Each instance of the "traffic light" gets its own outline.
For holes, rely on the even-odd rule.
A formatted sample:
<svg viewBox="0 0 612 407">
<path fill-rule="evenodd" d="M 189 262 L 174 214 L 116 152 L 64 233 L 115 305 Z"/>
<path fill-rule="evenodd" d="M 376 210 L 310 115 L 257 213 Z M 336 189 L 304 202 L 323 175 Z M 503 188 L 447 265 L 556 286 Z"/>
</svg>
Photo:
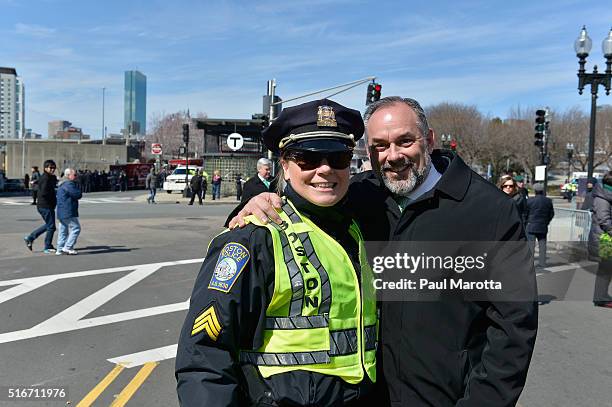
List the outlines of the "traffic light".
<svg viewBox="0 0 612 407">
<path fill-rule="evenodd" d="M 373 82 L 368 85 L 366 103 L 367 106 L 371 103 L 378 101 L 381 97 L 381 95 L 382 85 L 381 85 L 377 83 Z"/>
<path fill-rule="evenodd" d="M 267 128 L 270 124 L 269 120 L 269 116 L 265 114 L 253 114 L 252 117 L 253 120 L 259 120 L 263 121 L 261 123 L 262 129 L 263 129 Z"/>
<path fill-rule="evenodd" d="M 189 124 L 186 123 L 182 125 L 182 129 L 183 139 L 184 143 L 187 144 L 189 143 Z"/>
<path fill-rule="evenodd" d="M 450 148 L 452 151 L 456 151 L 457 147 L 457 141 L 453 139 L 450 143 Z"/>
<path fill-rule="evenodd" d="M 536 111 L 535 128 L 536 132 L 534 136 L 535 138 L 534 145 L 538 147 L 543 147 L 544 143 L 544 138 L 548 125 L 546 121 L 546 111 L 541 109 Z"/>
</svg>

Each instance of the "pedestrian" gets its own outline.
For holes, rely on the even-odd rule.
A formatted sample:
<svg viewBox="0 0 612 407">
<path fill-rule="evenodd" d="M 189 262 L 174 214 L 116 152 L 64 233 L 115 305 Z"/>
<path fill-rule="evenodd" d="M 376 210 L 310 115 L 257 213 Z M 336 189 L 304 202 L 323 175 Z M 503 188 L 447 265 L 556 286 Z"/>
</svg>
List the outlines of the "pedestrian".
<svg viewBox="0 0 612 407">
<path fill-rule="evenodd" d="M 155 168 L 152 167 L 146 177 L 145 182 L 145 187 L 149 193 L 147 200 L 147 204 L 156 204 L 155 200 L 156 192 L 158 185 L 158 178 L 155 172 Z"/>
<path fill-rule="evenodd" d="M 612 297 L 609 293 L 609 287 L 612 280 L 612 257 L 605 257 L 601 256 L 600 249 L 602 239 L 610 241 L 609 237 L 612 235 L 612 171 L 610 171 L 602 178 L 602 184 L 595 184 L 593 190 L 591 227 L 589 235 L 588 244 L 589 254 L 591 258 L 598 262 L 593 301 L 595 306 L 612 308 Z"/>
<path fill-rule="evenodd" d="M 202 179 L 201 187 L 202 189 L 202 199 L 205 200 L 208 184 L 208 174 L 205 172 L 203 172 Z"/>
<path fill-rule="evenodd" d="M 26 173 L 24 177 L 24 189 L 27 191 L 29 191 L 30 187 L 30 177 L 28 173 Z"/>
<path fill-rule="evenodd" d="M 37 228 L 29 235 L 23 238 L 27 247 L 31 252 L 33 249 L 33 242 L 42 234 L 46 232 L 43 253 L 48 254 L 56 251 L 53 245 L 53 237 L 56 229 L 55 220 L 56 194 L 57 178 L 54 174 L 56 170 L 56 163 L 52 160 L 46 160 L 43 165 L 43 173 L 38 180 L 38 190 L 37 209 L 45 224 Z"/>
<path fill-rule="evenodd" d="M 37 166 L 33 166 L 31 170 L 32 170 L 32 175 L 31 175 L 29 183 L 31 188 L 33 201 L 32 201 L 31 205 L 37 205 L 37 200 L 39 189 L 39 180 L 41 176 Z"/>
<path fill-rule="evenodd" d="M 284 109 L 274 123 L 262 134 L 265 145 L 280 156 L 285 187 L 281 215 L 285 226 L 282 230 L 253 218 L 249 226 L 228 231 L 219 235 L 211 242 L 192 294 L 188 314 L 179 339 L 176 361 L 177 392 L 181 406 L 364 406 L 376 380 L 377 311 L 371 272 L 362 255 L 363 240 L 357 224 L 344 211 L 344 197 L 349 187 L 349 167 L 356 141 L 363 136 L 363 124 L 359 112 L 325 99 Z M 325 107 L 327 121 L 317 121 L 317 111 Z M 291 133 L 299 136 L 296 141 L 284 141 Z"/>
<path fill-rule="evenodd" d="M 213 174 L 212 181 L 212 200 L 219 199 L 220 199 L 220 194 L 222 178 L 219 170 L 215 170 Z"/>
<path fill-rule="evenodd" d="M 518 193 L 522 195 L 525 200 L 529 199 L 528 198 L 528 191 L 526 187 L 525 186 L 525 180 L 523 175 L 518 175 L 514 177 L 514 181 L 515 181 Z"/>
<path fill-rule="evenodd" d="M 597 185 L 597 179 L 593 177 L 592 177 L 587 180 L 586 186 L 586 190 L 585 194 L 584 199 L 580 207 L 580 210 L 585 210 L 589 211 L 592 210 L 593 206 L 593 190 L 595 185 Z"/>
<path fill-rule="evenodd" d="M 534 184 L 535 196 L 527 201 L 527 224 L 526 229 L 528 240 L 530 241 L 532 252 L 535 253 L 535 242 L 537 238 L 539 249 L 539 253 L 538 266 L 542 268 L 546 267 L 547 240 L 548 226 L 554 216 L 554 210 L 552 200 L 544 195 L 544 187 L 541 183 Z"/>
<path fill-rule="evenodd" d="M 195 174 L 192 177 L 190 181 L 191 197 L 190 201 L 188 205 L 193 205 L 194 200 L 197 195 L 199 201 L 199 205 L 202 205 L 202 181 L 203 179 L 201 170 L 196 170 Z"/>
<path fill-rule="evenodd" d="M 127 189 L 128 183 L 128 178 L 126 173 L 122 170 L 119 177 L 120 189 L 121 192 L 126 192 L 128 188 Z"/>
<path fill-rule="evenodd" d="M 78 253 L 74 248 L 81 231 L 81 226 L 79 221 L 78 202 L 82 195 L 82 191 L 76 181 L 77 175 L 76 170 L 67 167 L 64 171 L 64 179 L 61 180 L 57 191 L 57 217 L 59 221 L 59 229 L 56 255 L 68 254 L 69 255 L 77 255 Z"/>
<path fill-rule="evenodd" d="M 234 217 L 239 211 L 243 205 L 244 205 L 252 198 L 263 192 L 274 192 L 277 186 L 276 179 L 272 179 L 271 172 L 272 162 L 266 158 L 260 158 L 257 162 L 256 166 L 257 172 L 255 175 L 247 180 L 242 191 L 242 195 L 240 205 L 231 212 L 229 216 L 230 219 Z"/>
<path fill-rule="evenodd" d="M 381 342 L 382 370 L 388 393 L 387 401 L 382 394 L 377 400 L 378 405 L 425 407 L 477 406 L 498 407 L 515 405 L 524 386 L 537 332 L 538 314 L 537 293 L 534 267 L 516 206 L 494 186 L 468 167 L 459 155 L 434 148 L 435 135 L 420 104 L 414 98 L 386 97 L 369 105 L 364 115 L 369 150 L 373 169 L 353 176 L 347 200 L 348 210 L 355 217 L 363 232 L 366 241 L 387 241 L 400 242 L 408 248 L 411 241 L 432 242 L 502 242 L 516 244 L 516 252 L 503 260 L 512 265 L 512 274 L 504 277 L 524 284 L 520 291 L 513 292 L 526 300 L 509 301 L 495 297 L 475 300 L 443 295 L 436 301 L 382 301 L 381 306 Z M 262 194 L 250 201 L 230 223 L 230 227 L 244 224 L 244 216 L 252 213 L 258 218 L 282 223 L 276 211 L 283 203 L 271 194 Z"/>
<path fill-rule="evenodd" d="M 517 184 L 513 177 L 510 175 L 505 175 L 500 178 L 498 184 L 498 188 L 508 195 L 512 198 L 516 205 L 523 225 L 525 226 L 527 223 L 527 201 L 521 193 Z"/>
<path fill-rule="evenodd" d="M 236 200 L 239 201 L 240 201 L 243 193 L 243 184 L 246 182 L 242 179 L 241 174 L 238 174 L 236 177 Z"/>
</svg>

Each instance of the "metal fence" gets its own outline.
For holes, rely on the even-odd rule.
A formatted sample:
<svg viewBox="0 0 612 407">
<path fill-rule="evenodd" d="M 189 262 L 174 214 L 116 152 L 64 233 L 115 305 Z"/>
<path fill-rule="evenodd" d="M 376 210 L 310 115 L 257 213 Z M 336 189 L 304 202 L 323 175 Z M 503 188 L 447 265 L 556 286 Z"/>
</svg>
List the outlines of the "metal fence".
<svg viewBox="0 0 612 407">
<path fill-rule="evenodd" d="M 548 241 L 554 241 L 569 242 L 573 241 L 578 242 L 587 242 L 591 224 L 591 215 L 590 211 L 579 210 L 560 208 L 555 208 L 555 215 L 549 226 Z"/>
</svg>

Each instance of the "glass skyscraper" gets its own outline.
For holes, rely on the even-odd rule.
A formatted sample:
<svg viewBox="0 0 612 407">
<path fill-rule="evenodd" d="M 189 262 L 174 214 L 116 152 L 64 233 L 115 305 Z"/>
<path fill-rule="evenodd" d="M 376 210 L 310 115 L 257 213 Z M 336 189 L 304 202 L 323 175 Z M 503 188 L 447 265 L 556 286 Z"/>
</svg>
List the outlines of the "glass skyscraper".
<svg viewBox="0 0 612 407">
<path fill-rule="evenodd" d="M 124 128 L 127 133 L 133 135 L 146 135 L 146 76 L 138 71 L 126 71 L 124 85 Z"/>
</svg>

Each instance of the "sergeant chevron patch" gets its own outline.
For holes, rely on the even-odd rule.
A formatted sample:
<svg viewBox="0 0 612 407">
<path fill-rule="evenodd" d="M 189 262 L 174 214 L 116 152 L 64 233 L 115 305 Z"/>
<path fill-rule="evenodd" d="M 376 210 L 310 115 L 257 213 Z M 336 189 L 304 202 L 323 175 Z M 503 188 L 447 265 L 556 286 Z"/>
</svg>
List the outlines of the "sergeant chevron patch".
<svg viewBox="0 0 612 407">
<path fill-rule="evenodd" d="M 214 305 L 210 305 L 210 306 L 200 313 L 199 316 L 195 319 L 191 334 L 193 336 L 199 333 L 204 330 L 210 338 L 214 341 L 216 341 L 221 333 L 222 327 L 219 321 L 215 310 Z"/>
</svg>

